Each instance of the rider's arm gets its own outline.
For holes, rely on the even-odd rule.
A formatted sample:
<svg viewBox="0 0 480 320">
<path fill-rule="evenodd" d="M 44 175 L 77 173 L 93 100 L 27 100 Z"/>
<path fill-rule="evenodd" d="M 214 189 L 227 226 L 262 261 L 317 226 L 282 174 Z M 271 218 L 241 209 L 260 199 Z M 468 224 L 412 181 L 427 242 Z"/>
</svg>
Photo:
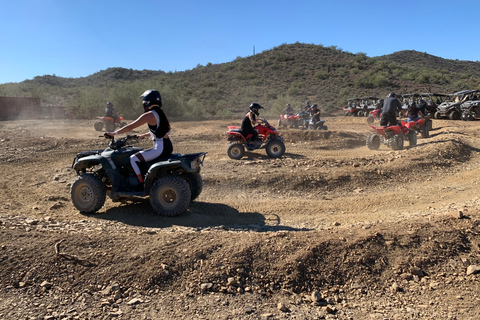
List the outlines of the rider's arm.
<svg viewBox="0 0 480 320">
<path fill-rule="evenodd" d="M 157 125 L 155 117 L 152 112 L 148 112 L 141 115 L 141 116 L 131 123 L 121 128 L 114 132 L 109 132 L 110 135 L 113 135 L 125 133 L 130 131 L 144 124 Z"/>
</svg>

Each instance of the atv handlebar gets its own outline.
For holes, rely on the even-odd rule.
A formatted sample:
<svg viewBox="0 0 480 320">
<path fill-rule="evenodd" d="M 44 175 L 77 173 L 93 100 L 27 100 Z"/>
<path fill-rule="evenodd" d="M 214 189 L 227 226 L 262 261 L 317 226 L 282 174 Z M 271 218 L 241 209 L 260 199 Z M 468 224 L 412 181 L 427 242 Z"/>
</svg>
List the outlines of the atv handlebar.
<svg viewBox="0 0 480 320">
<path fill-rule="evenodd" d="M 115 150 L 119 148 L 124 147 L 127 143 L 127 141 L 132 140 L 138 140 L 138 136 L 136 135 L 128 135 L 124 137 L 120 138 L 116 140 L 115 141 L 114 136 L 107 134 L 109 133 L 104 133 L 104 137 L 107 139 L 111 139 L 110 143 L 109 141 L 109 146 L 110 148 Z"/>
</svg>

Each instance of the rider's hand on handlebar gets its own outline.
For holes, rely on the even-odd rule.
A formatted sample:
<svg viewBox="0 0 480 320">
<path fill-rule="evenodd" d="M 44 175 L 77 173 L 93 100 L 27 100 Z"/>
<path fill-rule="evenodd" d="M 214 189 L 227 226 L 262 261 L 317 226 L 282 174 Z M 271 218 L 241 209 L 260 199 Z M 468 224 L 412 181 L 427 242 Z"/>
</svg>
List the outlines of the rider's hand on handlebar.
<svg viewBox="0 0 480 320">
<path fill-rule="evenodd" d="M 108 139 L 113 139 L 114 137 L 114 133 L 112 132 L 105 132 L 104 135 L 105 138 Z"/>
</svg>

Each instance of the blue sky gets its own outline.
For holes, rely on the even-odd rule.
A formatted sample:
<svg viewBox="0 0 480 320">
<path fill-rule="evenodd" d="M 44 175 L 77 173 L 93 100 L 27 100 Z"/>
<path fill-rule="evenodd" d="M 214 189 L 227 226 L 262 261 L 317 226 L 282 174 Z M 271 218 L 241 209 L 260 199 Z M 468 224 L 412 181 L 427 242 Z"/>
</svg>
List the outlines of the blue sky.
<svg viewBox="0 0 480 320">
<path fill-rule="evenodd" d="M 352 53 L 363 52 L 372 57 L 404 50 L 416 50 L 444 58 L 475 61 L 480 60 L 480 1 L 406 0 L 402 1 L 350 0 L 273 1 L 267 0 L 220 1 L 180 0 L 174 1 L 132 0 L 0 0 L 0 83 L 17 82 L 48 74 L 63 77 L 84 77 L 111 67 L 120 67 L 142 70 L 185 71 L 200 65 L 224 63 L 252 55 L 254 46 L 256 54 L 285 43 L 289 44 L 297 42 L 336 47 Z"/>
</svg>

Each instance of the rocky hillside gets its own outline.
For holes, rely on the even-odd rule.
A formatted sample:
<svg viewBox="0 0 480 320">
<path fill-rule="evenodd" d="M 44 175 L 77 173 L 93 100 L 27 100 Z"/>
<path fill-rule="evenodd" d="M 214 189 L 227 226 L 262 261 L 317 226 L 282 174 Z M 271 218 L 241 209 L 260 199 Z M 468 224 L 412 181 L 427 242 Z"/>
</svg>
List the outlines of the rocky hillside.
<svg viewBox="0 0 480 320">
<path fill-rule="evenodd" d="M 283 45 L 248 57 L 237 57 L 234 61 L 218 64 L 199 65 L 192 70 L 170 73 L 161 71 L 112 68 L 81 78 L 64 78 L 50 75 L 40 76 L 18 83 L 0 85 L 0 95 L 13 96 L 31 96 L 42 97 L 42 104 L 65 105 L 74 116 L 91 117 L 97 114 L 106 101 L 112 101 L 126 117 L 134 117 L 138 111 L 133 106 L 138 104 L 138 95 L 147 88 L 159 88 L 164 96 L 169 114 L 173 116 L 227 116 L 242 112 L 251 101 L 259 101 L 273 114 L 277 114 L 288 101 L 297 109 L 307 101 L 318 103 L 327 111 L 334 112 L 345 104 L 346 99 L 365 95 L 382 96 L 392 90 L 398 93 L 407 93 L 428 91 L 446 93 L 468 88 L 477 89 L 480 78 L 480 62 L 448 60 L 417 51 L 402 51 L 379 57 L 368 57 L 363 53 L 346 52 L 334 46 L 326 47 L 319 45 L 296 43 Z"/>
</svg>

